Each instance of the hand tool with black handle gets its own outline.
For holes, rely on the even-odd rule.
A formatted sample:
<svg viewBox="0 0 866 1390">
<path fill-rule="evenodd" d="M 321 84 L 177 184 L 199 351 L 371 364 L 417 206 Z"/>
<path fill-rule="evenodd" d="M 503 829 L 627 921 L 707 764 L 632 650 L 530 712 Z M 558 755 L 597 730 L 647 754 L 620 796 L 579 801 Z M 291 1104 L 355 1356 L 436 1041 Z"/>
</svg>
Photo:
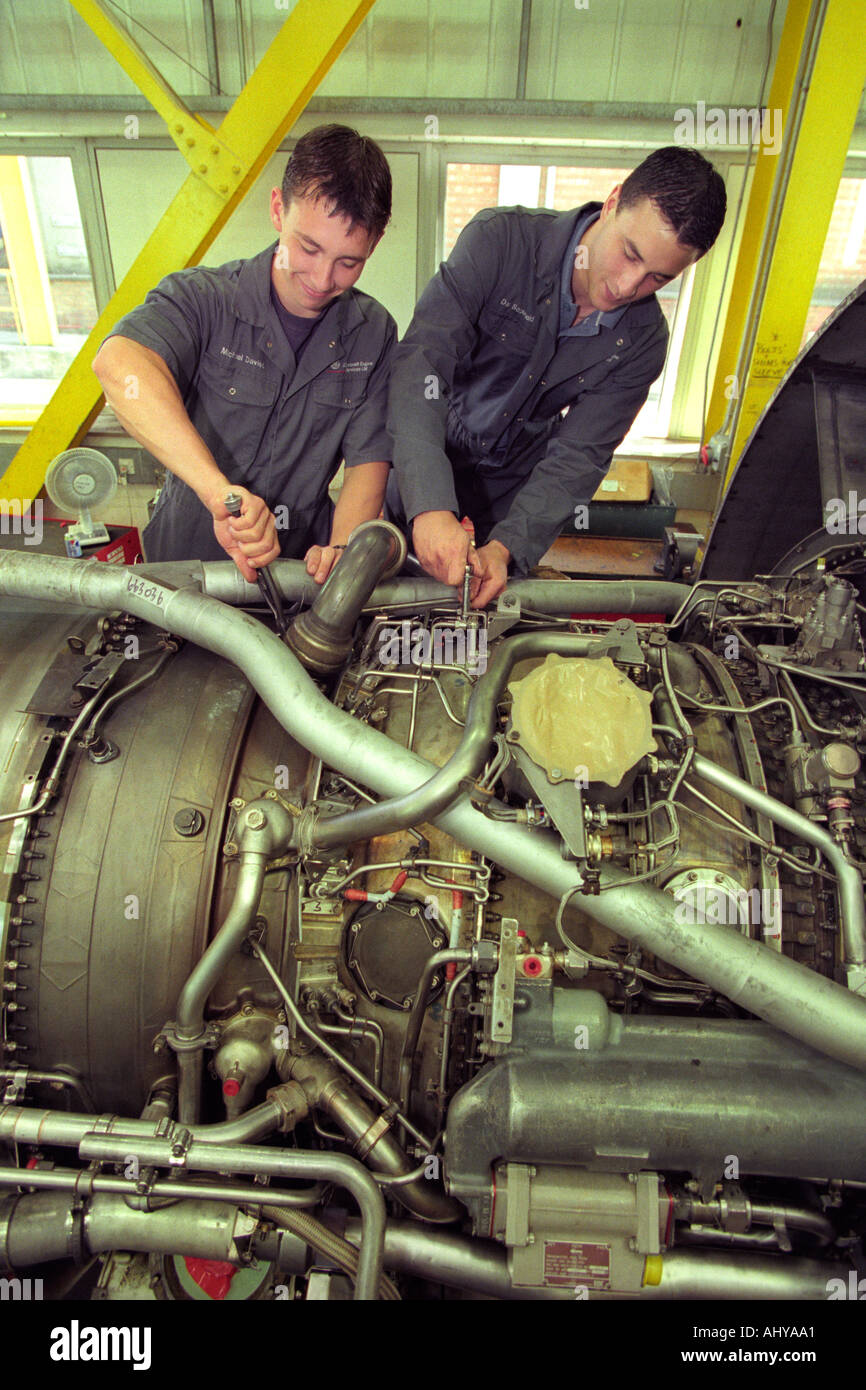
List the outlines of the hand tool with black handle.
<svg viewBox="0 0 866 1390">
<path fill-rule="evenodd" d="M 262 566 L 256 570 L 257 581 L 263 596 L 274 618 L 279 633 L 281 637 L 285 634 L 288 624 L 283 612 L 281 599 L 278 588 L 267 566 Z M 224 499 L 224 505 L 231 516 L 237 517 L 241 516 L 242 500 L 240 496 L 230 492 Z"/>
</svg>

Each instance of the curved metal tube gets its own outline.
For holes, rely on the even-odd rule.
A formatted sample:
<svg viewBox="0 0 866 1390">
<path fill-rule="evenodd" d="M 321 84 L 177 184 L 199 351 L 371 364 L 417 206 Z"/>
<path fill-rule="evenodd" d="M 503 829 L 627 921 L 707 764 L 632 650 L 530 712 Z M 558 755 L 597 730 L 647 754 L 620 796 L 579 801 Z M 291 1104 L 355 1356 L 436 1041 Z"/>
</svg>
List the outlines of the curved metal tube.
<svg viewBox="0 0 866 1390">
<path fill-rule="evenodd" d="M 209 1145 L 193 1139 L 185 1153 L 184 1164 L 187 1169 L 220 1173 L 228 1171 L 250 1174 L 269 1174 L 277 1178 L 306 1179 L 331 1181 L 349 1190 L 362 1210 L 363 1226 L 355 1299 L 376 1300 L 381 1275 L 385 1222 L 385 1210 L 383 1198 L 373 1178 L 357 1161 L 342 1155 L 272 1149 L 256 1146 Z M 79 1146 L 79 1156 L 86 1161 L 120 1162 L 128 1158 L 129 1140 L 98 1134 L 86 1135 Z M 135 1141 L 136 1156 L 142 1166 L 174 1167 L 176 1163 L 171 1140 L 143 1137 Z"/>
<path fill-rule="evenodd" d="M 715 787 L 730 794 L 766 816 L 802 840 L 819 847 L 836 872 L 839 887 L 845 957 L 850 964 L 866 963 L 866 905 L 863 879 L 858 869 L 848 861 L 842 848 L 822 826 L 697 753 L 693 760 L 692 769 L 695 774 Z"/>
<path fill-rule="evenodd" d="M 236 1205 L 259 1205 L 263 1199 L 263 1188 L 224 1181 L 219 1184 L 156 1178 L 149 1182 L 147 1196 L 138 1197 L 132 1182 L 124 1178 L 76 1170 L 56 1169 L 28 1171 L 26 1187 L 81 1195 L 112 1194 L 122 1196 L 125 1205 L 131 1209 L 147 1211 L 150 1200 L 164 1201 L 169 1207 L 186 1198 L 210 1202 L 229 1202 Z M 269 1205 L 304 1208 L 321 1204 L 329 1186 L 324 1183 L 316 1183 L 309 1187 L 295 1191 L 266 1188 Z M 0 1187 L 18 1187 L 22 1185 L 21 1168 L 0 1167 Z"/>
<path fill-rule="evenodd" d="M 363 524 L 352 533 L 339 563 L 328 578 L 311 607 L 295 618 L 286 634 L 286 642 L 306 667 L 324 677 L 340 669 L 352 649 L 357 621 L 380 576 L 399 567 L 406 555 L 406 541 L 402 534 L 391 522 L 379 520 Z"/>
<path fill-rule="evenodd" d="M 134 1119 L 110 1115 L 98 1116 L 51 1110 L 39 1110 L 24 1106 L 0 1105 L 0 1139 L 26 1144 L 42 1144 L 76 1148 L 85 1134 L 102 1133 L 116 1137 L 126 1135 L 132 1140 L 154 1134 L 154 1120 Z M 201 1143 L 247 1143 L 273 1132 L 282 1121 L 283 1115 L 279 1105 L 267 1100 L 233 1120 L 215 1124 L 187 1127 L 190 1134 Z"/>
<path fill-rule="evenodd" d="M 334 1064 L 314 1056 L 297 1056 L 290 1058 L 285 1071 L 303 1086 L 311 1105 L 329 1115 L 354 1143 L 358 1156 L 374 1170 L 392 1176 L 402 1176 L 412 1171 L 412 1165 L 392 1134 L 386 1131 L 376 1138 L 377 1113 L 358 1096 Z M 464 1213 L 462 1205 L 446 1195 L 431 1182 L 421 1179 L 410 1183 L 397 1185 L 389 1189 L 393 1196 L 424 1221 L 443 1224 L 459 1220 Z"/>
<path fill-rule="evenodd" d="M 179 1038 L 192 1043 L 203 1035 L 204 1028 L 204 1011 L 208 996 L 227 964 L 239 950 L 252 925 L 261 896 L 268 857 L 266 853 L 246 851 L 242 853 L 235 897 L 224 922 L 193 969 L 180 994 L 177 1010 L 177 1030 Z M 199 1118 L 203 1059 L 201 1047 L 190 1050 L 179 1050 L 177 1054 L 178 1076 L 178 1115 L 183 1124 L 195 1124 Z"/>
<path fill-rule="evenodd" d="M 460 948 L 449 948 L 433 953 L 427 960 L 422 971 L 407 1024 L 399 1067 L 399 1097 L 401 1109 L 408 1110 L 413 1066 L 419 1038 L 429 1001 L 428 996 L 431 983 L 436 971 L 450 963 L 467 964 L 472 961 L 472 950 Z"/>
<path fill-rule="evenodd" d="M 383 795 L 409 792 L 431 778 L 432 765 L 331 704 L 276 635 L 255 620 L 197 593 L 139 584 L 139 577 L 93 561 L 81 562 L 9 552 L 0 555 L 0 592 L 95 608 L 123 608 L 203 646 L 238 664 L 283 727 L 309 751 L 351 778 L 363 767 L 365 784 Z M 582 901 L 582 908 L 598 921 L 797 1038 L 853 1066 L 866 1070 L 866 1002 L 833 982 L 730 929 L 709 924 L 683 925 L 676 920 L 676 902 L 662 891 L 603 874 L 602 881 L 618 886 Z M 520 875 L 526 881 L 558 898 L 579 884 L 574 868 L 561 859 L 558 837 L 487 819 L 462 797 L 436 822 L 451 836 Z"/>
<path fill-rule="evenodd" d="M 463 735 L 457 748 L 447 762 L 423 785 L 406 794 L 335 816 L 317 820 L 307 834 L 312 845 L 318 848 L 329 849 L 432 821 L 455 800 L 464 781 L 473 779 L 483 767 L 495 729 L 497 706 L 513 667 L 519 661 L 555 653 L 573 657 L 586 655 L 593 645 L 592 639 L 572 634 L 544 632 L 522 634 L 504 640 L 473 691 L 468 707 Z"/>
<path fill-rule="evenodd" d="M 528 579 L 511 581 L 504 591 L 505 598 L 515 598 L 527 609 L 562 615 L 576 612 L 661 613 L 670 619 L 692 593 L 690 585 L 658 580 L 554 580 Z M 212 562 L 182 561 L 148 564 L 136 568 L 136 573 L 176 587 L 197 587 L 205 595 L 234 606 L 260 606 L 262 597 L 256 584 L 247 583 L 231 560 Z M 380 583 L 363 604 L 367 611 L 393 605 L 431 605 L 458 601 L 456 588 L 425 577 L 402 577 Z M 313 604 L 323 591 L 307 573 L 303 561 L 276 560 L 268 568 L 284 600 Z"/>
</svg>

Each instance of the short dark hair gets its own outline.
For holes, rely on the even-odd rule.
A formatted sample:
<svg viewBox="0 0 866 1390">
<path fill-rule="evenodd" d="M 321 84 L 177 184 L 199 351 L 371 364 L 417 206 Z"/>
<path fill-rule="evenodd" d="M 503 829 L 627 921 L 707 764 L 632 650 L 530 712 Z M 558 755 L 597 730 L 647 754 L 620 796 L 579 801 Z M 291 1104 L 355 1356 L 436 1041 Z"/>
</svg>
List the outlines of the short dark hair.
<svg viewBox="0 0 866 1390">
<path fill-rule="evenodd" d="M 303 135 L 297 142 L 286 166 L 281 189 L 284 206 L 294 197 L 310 196 L 333 204 L 330 215 L 346 217 L 351 223 L 350 231 L 360 224 L 378 239 L 383 233 L 391 215 L 392 182 L 388 162 L 381 148 L 371 139 L 346 126 L 332 124 L 317 127 Z"/>
<path fill-rule="evenodd" d="M 679 145 L 664 147 L 653 152 L 624 180 L 617 207 L 625 208 L 644 198 L 650 199 L 661 215 L 673 228 L 680 243 L 697 249 L 702 256 L 712 247 L 724 222 L 726 207 L 726 194 L 723 180 L 711 163 L 693 147 Z"/>
</svg>

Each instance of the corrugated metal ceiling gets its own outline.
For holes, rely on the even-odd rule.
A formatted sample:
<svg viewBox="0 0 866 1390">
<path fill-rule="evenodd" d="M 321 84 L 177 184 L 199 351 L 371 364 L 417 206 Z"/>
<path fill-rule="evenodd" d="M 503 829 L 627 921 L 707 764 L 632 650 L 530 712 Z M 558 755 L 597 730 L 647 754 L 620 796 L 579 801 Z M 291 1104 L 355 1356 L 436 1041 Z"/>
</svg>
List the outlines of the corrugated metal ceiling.
<svg viewBox="0 0 866 1390">
<path fill-rule="evenodd" d="M 379 0 L 320 88 L 320 95 L 332 98 L 525 99 L 626 104 L 750 104 L 757 100 L 766 53 L 771 0 L 585 0 L 416 0 Z M 217 76 L 222 96 L 235 96 L 296 0 L 105 0 L 178 93 L 199 100 L 214 91 Z M 0 7 L 0 93 L 42 99 L 60 95 L 122 97 L 137 91 L 66 0 L 6 0 Z M 212 9 L 218 65 L 209 64 L 205 18 Z M 779 0 L 773 25 L 778 39 L 786 4 Z"/>
</svg>

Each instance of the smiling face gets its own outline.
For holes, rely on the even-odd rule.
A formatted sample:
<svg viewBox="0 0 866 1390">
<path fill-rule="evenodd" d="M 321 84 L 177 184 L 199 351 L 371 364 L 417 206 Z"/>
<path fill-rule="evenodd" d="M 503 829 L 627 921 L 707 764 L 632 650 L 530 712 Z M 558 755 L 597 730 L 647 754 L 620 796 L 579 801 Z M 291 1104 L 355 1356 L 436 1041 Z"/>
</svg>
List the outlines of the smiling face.
<svg viewBox="0 0 866 1390">
<path fill-rule="evenodd" d="M 580 242 L 587 252 L 588 265 L 581 269 L 578 256 L 572 278 L 572 293 L 581 315 L 596 310 L 610 312 L 647 297 L 680 274 L 686 267 L 699 259 L 699 251 L 678 241 L 675 231 L 647 197 L 623 209 L 618 206 L 620 189 L 618 185 L 608 198 L 597 221 L 588 229 Z"/>
<path fill-rule="evenodd" d="M 376 239 L 360 224 L 351 229 L 349 219 L 329 215 L 328 205 L 323 201 L 308 197 L 292 198 L 288 206 L 284 206 L 280 189 L 273 189 L 271 197 L 271 219 L 280 236 L 272 267 L 272 280 L 278 297 L 285 308 L 297 317 L 312 318 L 319 315 L 329 303 L 357 281 L 366 261 L 376 245 Z"/>
</svg>

